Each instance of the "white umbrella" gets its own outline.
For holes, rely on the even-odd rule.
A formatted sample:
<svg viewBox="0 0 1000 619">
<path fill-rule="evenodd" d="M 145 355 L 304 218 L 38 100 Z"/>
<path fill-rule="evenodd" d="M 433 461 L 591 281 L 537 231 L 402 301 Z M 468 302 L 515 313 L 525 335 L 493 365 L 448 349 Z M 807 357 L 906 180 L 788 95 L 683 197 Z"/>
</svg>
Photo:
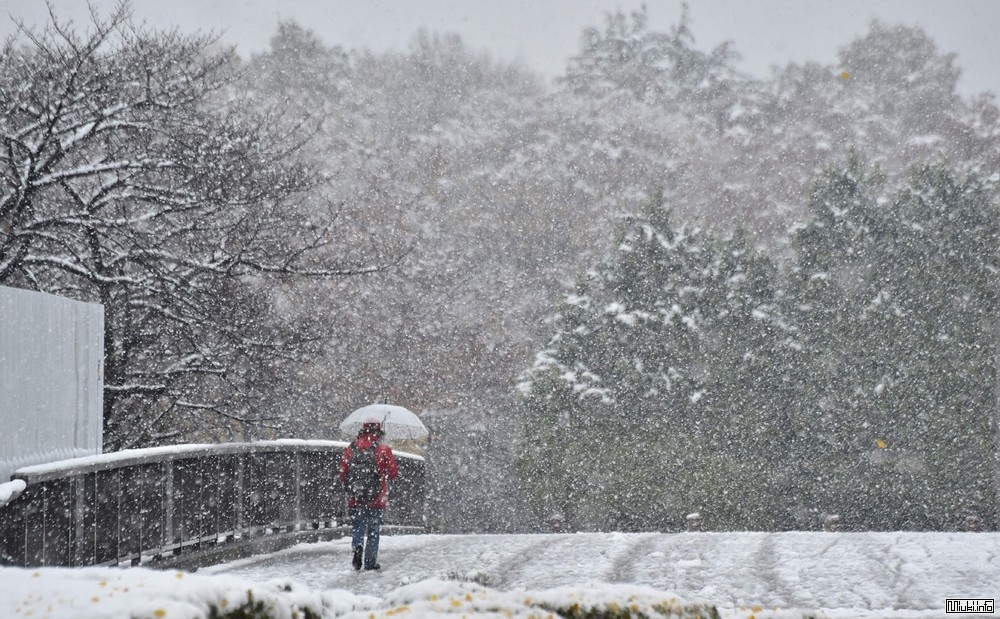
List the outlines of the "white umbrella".
<svg viewBox="0 0 1000 619">
<path fill-rule="evenodd" d="M 428 436 L 428 430 L 415 414 L 402 406 L 383 404 L 372 404 L 356 410 L 341 422 L 340 427 L 345 434 L 352 436 L 356 436 L 364 423 L 372 421 L 379 422 L 388 439 L 401 439 L 414 440 Z"/>
</svg>

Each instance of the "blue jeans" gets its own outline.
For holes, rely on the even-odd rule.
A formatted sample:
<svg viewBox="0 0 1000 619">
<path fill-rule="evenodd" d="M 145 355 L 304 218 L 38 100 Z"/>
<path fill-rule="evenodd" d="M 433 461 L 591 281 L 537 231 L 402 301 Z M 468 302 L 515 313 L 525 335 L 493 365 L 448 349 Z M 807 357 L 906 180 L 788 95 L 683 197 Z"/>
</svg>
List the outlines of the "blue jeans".
<svg viewBox="0 0 1000 619">
<path fill-rule="evenodd" d="M 349 509 L 352 520 L 352 548 L 364 545 L 363 564 L 363 569 L 373 569 L 376 563 L 379 546 L 380 530 L 382 522 L 383 509 L 364 507 L 354 507 Z"/>
</svg>

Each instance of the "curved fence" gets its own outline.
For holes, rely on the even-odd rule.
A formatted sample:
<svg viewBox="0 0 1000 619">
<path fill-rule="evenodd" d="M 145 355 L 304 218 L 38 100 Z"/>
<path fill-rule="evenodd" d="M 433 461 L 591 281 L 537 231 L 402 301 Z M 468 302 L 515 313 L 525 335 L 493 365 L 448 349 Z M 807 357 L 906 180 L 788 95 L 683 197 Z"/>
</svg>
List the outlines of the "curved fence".
<svg viewBox="0 0 1000 619">
<path fill-rule="evenodd" d="M 348 524 L 346 497 L 338 479 L 339 462 L 346 442 L 281 440 L 268 442 L 177 446 L 119 452 L 19 469 L 12 478 L 24 482 L 23 491 L 0 508 L 0 563 L 27 567 L 135 564 L 158 561 L 188 553 L 263 537 L 308 531 L 336 531 L 339 535 Z M 388 527 L 424 527 L 425 461 L 419 456 L 396 452 L 400 476 L 391 486 L 390 503 L 383 520 Z"/>
</svg>

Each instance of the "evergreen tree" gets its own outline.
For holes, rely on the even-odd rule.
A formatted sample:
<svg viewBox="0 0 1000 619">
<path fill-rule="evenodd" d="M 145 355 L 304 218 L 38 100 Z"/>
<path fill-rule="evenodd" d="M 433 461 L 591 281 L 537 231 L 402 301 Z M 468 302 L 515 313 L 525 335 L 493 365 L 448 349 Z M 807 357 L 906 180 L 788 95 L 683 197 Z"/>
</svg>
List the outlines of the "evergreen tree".
<svg viewBox="0 0 1000 619">
<path fill-rule="evenodd" d="M 865 364 L 870 361 L 852 341 L 866 337 L 858 331 L 872 325 L 859 321 L 856 309 L 872 297 L 868 272 L 875 256 L 878 203 L 883 202 L 884 177 L 855 154 L 841 168 L 829 167 L 813 186 L 808 203 L 813 219 L 794 231 L 791 242 L 797 257 L 790 274 L 787 312 L 797 329 L 794 341 L 799 350 L 790 375 L 795 384 L 793 455 L 799 467 L 796 474 L 799 489 L 793 500 L 801 528 L 815 526 L 820 511 L 838 512 L 848 521 L 855 516 L 846 509 L 854 505 L 859 471 L 878 438 L 862 427 L 864 413 L 857 411 L 863 393 L 871 393 L 878 372 Z"/>
<path fill-rule="evenodd" d="M 747 526 L 752 519 L 737 506 L 740 500 L 704 492 L 710 481 L 730 477 L 719 493 L 741 494 L 740 486 L 760 476 L 771 479 L 765 461 L 775 455 L 773 429 L 762 423 L 772 378 L 766 369 L 778 350 L 780 328 L 774 298 L 772 265 L 751 249 L 744 234 L 721 238 L 690 226 L 673 224 L 671 213 L 656 199 L 639 215 L 626 219 L 615 251 L 590 272 L 564 300 L 555 321 L 557 331 L 520 384 L 527 412 L 526 431 L 519 450 L 522 480 L 540 513 L 560 512 L 572 528 L 635 530 L 676 526 L 685 512 L 711 506 L 713 524 L 725 527 Z M 742 388 L 750 389 L 735 403 L 731 395 Z"/>
<path fill-rule="evenodd" d="M 905 187 L 886 198 L 882 176 L 869 172 L 855 156 L 842 169 L 829 171 L 814 188 L 810 206 L 816 218 L 793 235 L 798 255 L 791 283 L 801 349 L 796 427 L 804 428 L 801 479 L 818 481 L 804 484 L 799 502 L 813 501 L 817 509 L 839 513 L 856 527 L 882 529 L 944 529 L 957 527 L 964 513 L 985 516 L 993 502 L 991 427 L 994 363 L 992 347 L 983 346 L 993 328 L 997 266 L 997 228 L 995 196 L 981 178 L 960 179 L 944 166 L 926 166 L 916 170 Z"/>
<path fill-rule="evenodd" d="M 882 339 L 871 342 L 870 353 L 886 371 L 878 387 L 880 413 L 892 423 L 885 431 L 887 435 L 886 461 L 896 468 L 916 473 L 903 517 L 891 523 L 895 528 L 944 529 L 957 527 L 965 514 L 975 514 L 990 522 L 996 498 L 992 482 L 993 438 L 995 348 L 985 343 L 994 341 L 998 264 L 998 228 L 996 195 L 976 176 L 961 178 L 944 166 L 922 166 L 914 170 L 908 184 L 894 196 L 873 273 L 883 311 L 878 314 Z"/>
</svg>

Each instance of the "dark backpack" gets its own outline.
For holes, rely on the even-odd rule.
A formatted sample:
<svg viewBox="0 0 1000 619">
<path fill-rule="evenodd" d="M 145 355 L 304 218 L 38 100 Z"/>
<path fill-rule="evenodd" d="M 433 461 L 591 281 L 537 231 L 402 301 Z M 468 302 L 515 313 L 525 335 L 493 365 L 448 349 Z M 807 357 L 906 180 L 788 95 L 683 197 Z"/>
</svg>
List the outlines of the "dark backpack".
<svg viewBox="0 0 1000 619">
<path fill-rule="evenodd" d="M 365 502 L 373 501 L 381 494 L 382 486 L 381 474 L 377 466 L 376 453 L 377 443 L 372 445 L 369 449 L 363 450 L 357 447 L 356 442 L 351 442 L 352 455 L 348 463 L 347 480 L 347 492 L 354 499 Z"/>
</svg>

